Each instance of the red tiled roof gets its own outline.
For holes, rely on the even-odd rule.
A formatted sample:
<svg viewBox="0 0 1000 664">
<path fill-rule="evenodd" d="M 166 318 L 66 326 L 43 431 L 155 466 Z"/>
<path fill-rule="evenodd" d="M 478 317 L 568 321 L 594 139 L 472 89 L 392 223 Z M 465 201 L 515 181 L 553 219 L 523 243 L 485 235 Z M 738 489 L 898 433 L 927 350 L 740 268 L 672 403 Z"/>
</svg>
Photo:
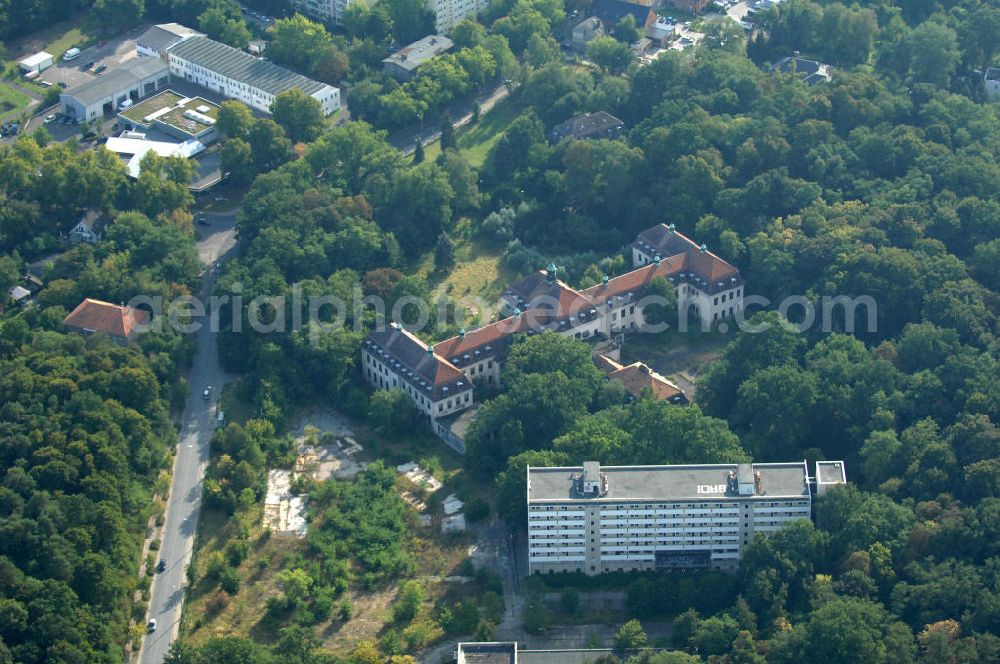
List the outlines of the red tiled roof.
<svg viewBox="0 0 1000 664">
<path fill-rule="evenodd" d="M 623 368 L 623 365 L 622 365 L 613 359 L 603 354 L 593 354 L 593 360 L 596 366 L 601 370 L 609 373 Z"/>
<path fill-rule="evenodd" d="M 400 325 L 392 324 L 372 332 L 369 337 L 390 354 L 433 385 L 439 387 L 464 378 L 463 372 L 437 353 L 433 355 L 427 353 L 428 345 Z"/>
<path fill-rule="evenodd" d="M 560 319 L 576 315 L 593 307 L 592 302 L 583 295 L 556 278 L 550 283 L 547 278 L 548 274 L 547 270 L 540 270 L 510 285 L 507 290 L 525 301 L 528 309 L 542 309 L 547 311 L 553 319 Z M 555 310 L 551 309 L 554 304 Z"/>
<path fill-rule="evenodd" d="M 148 312 L 127 307 L 115 305 L 105 302 L 88 298 L 82 302 L 64 319 L 63 324 L 85 331 L 104 333 L 118 338 L 127 340 L 133 332 L 135 327 L 149 322 L 150 316 Z"/>
<path fill-rule="evenodd" d="M 708 250 L 702 251 L 701 247 L 681 233 L 664 224 L 659 224 L 640 233 L 637 240 L 640 244 L 645 243 L 651 246 L 664 258 L 672 257 L 682 253 L 690 257 L 687 267 L 704 279 L 710 282 L 715 282 L 738 276 L 738 270 L 726 261 Z"/>
<path fill-rule="evenodd" d="M 434 345 L 435 353 L 449 360 L 464 354 L 484 349 L 487 345 L 491 346 L 491 354 L 505 344 L 510 335 L 516 332 L 527 331 L 530 327 L 528 314 L 522 314 L 516 317 L 507 318 L 460 335 L 442 341 Z"/>
<path fill-rule="evenodd" d="M 641 291 L 655 278 L 661 276 L 665 278 L 688 268 L 689 254 L 680 254 L 660 261 L 658 265 L 653 263 L 635 269 L 629 272 L 609 280 L 607 284 L 598 284 L 582 291 L 583 294 L 597 302 L 625 293 Z"/>
</svg>

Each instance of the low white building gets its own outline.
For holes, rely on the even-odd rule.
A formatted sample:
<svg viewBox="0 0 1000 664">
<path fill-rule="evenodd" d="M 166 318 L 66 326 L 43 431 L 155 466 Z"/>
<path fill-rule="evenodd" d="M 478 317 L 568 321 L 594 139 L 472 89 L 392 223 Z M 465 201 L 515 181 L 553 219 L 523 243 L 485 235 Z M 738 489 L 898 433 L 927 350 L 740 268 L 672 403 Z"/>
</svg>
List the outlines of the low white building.
<svg viewBox="0 0 1000 664">
<path fill-rule="evenodd" d="M 150 140 L 141 132 L 124 132 L 122 136 L 108 138 L 104 148 L 117 154 L 125 161 L 128 174 L 134 178 L 138 178 L 141 173 L 141 164 L 144 157 L 151 152 L 162 157 L 178 157 L 186 159 L 192 158 L 204 151 L 207 147 L 198 140 L 190 139 L 179 143 L 173 142 Z"/>
<path fill-rule="evenodd" d="M 53 65 L 53 56 L 46 52 L 40 51 L 19 61 L 18 64 L 21 70 L 25 74 L 40 73 L 49 67 Z"/>
<path fill-rule="evenodd" d="M 603 467 L 597 462 L 585 462 L 582 467 L 541 468 L 527 467 L 527 493 L 529 573 L 579 572 L 591 575 L 615 571 L 647 571 L 681 569 L 735 569 L 743 551 L 755 534 L 769 535 L 794 519 L 811 519 L 812 485 L 806 462 L 784 463 Z M 846 483 L 846 475 L 825 472 L 824 487 Z M 835 465 L 843 470 L 843 462 L 817 462 L 817 475 Z"/>
<path fill-rule="evenodd" d="M 339 89 L 308 78 L 229 46 L 202 36 L 193 36 L 170 46 L 167 52 L 171 75 L 201 86 L 229 98 L 238 100 L 257 110 L 268 113 L 276 96 L 290 89 L 298 88 L 307 95 L 319 101 L 324 115 L 329 115 L 337 111 L 341 105 Z"/>
</svg>

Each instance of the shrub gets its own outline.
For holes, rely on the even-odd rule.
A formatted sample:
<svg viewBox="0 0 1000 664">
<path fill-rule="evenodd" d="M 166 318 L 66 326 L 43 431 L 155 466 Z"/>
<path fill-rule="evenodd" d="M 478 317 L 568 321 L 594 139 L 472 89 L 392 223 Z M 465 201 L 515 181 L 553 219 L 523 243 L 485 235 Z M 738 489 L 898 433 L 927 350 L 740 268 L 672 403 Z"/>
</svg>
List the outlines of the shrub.
<svg viewBox="0 0 1000 664">
<path fill-rule="evenodd" d="M 226 567 L 221 573 L 219 577 L 220 588 L 227 593 L 231 595 L 235 595 L 240 591 L 241 581 L 238 571 L 232 567 Z"/>
</svg>

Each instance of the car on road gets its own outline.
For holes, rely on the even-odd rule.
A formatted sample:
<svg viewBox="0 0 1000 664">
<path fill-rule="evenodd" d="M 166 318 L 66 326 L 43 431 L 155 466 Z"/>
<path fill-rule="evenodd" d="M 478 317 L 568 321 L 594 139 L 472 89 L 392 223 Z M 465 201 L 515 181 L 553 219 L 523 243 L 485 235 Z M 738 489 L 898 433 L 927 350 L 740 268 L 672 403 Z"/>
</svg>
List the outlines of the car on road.
<svg viewBox="0 0 1000 664">
<path fill-rule="evenodd" d="M 147 623 L 147 633 L 151 633 L 155 632 L 157 625 L 157 620 L 154 618 Z"/>
<path fill-rule="evenodd" d="M 56 83 L 57 86 L 63 89 L 67 89 L 68 85 L 65 81 L 60 81 Z"/>
<path fill-rule="evenodd" d="M 102 64 L 103 65 L 100 65 L 94 69 L 94 74 L 99 75 L 103 73 L 103 72 L 107 70 L 107 66 Z"/>
<path fill-rule="evenodd" d="M 212 386 L 208 386 L 203 390 L 202 394 L 202 398 L 205 400 L 209 400 L 211 397 Z"/>
<path fill-rule="evenodd" d="M 50 114 L 44 118 L 44 124 L 49 124 L 55 121 L 56 121 L 57 117 L 55 114 Z"/>
<path fill-rule="evenodd" d="M 161 559 L 158 563 L 156 567 L 156 571 L 160 573 L 164 572 L 165 571 L 167 566 L 165 560 Z"/>
</svg>

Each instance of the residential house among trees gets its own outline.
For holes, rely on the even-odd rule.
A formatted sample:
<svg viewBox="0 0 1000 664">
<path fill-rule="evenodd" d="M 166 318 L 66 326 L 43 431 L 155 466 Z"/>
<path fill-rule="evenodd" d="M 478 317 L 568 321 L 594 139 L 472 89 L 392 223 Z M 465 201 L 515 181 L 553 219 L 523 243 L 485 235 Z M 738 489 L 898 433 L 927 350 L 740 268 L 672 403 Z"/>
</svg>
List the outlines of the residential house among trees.
<svg viewBox="0 0 1000 664">
<path fill-rule="evenodd" d="M 742 308 L 743 284 L 738 269 L 676 231 L 673 227 L 662 224 L 642 232 L 632 247 L 635 270 L 579 291 L 559 280 L 555 264 L 508 285 L 501 297 L 506 318 L 429 346 L 395 322 L 372 332 L 362 346 L 362 369 L 366 380 L 377 389 L 402 389 L 430 421 L 435 432 L 459 450 L 450 433 L 450 418 L 473 405 L 472 382 L 499 385 L 501 366 L 515 334 L 532 335 L 549 331 L 585 341 L 604 341 L 646 328 L 642 299 L 651 281 L 661 277 L 676 288 L 678 308 L 682 322 L 691 310 L 703 326 L 735 316 Z M 617 366 L 618 377 L 636 397 L 647 386 L 657 398 L 687 402 L 680 389 L 643 365 Z"/>
<path fill-rule="evenodd" d="M 606 33 L 602 22 L 596 17 L 591 16 L 583 19 L 573 27 L 571 41 L 573 48 L 581 52 L 585 50 L 588 43 L 594 39 L 605 35 Z"/>
<path fill-rule="evenodd" d="M 614 139 L 623 134 L 625 129 L 623 121 L 605 111 L 597 111 L 576 116 L 554 126 L 550 134 L 551 142 L 556 143 L 566 138 L 571 137 L 581 140 Z"/>
<path fill-rule="evenodd" d="M 69 331 L 85 335 L 100 333 L 108 335 L 121 343 L 126 343 L 132 340 L 145 324 L 149 323 L 151 317 L 148 312 L 125 306 L 119 306 L 103 301 L 87 298 L 76 307 L 62 322 Z"/>
<path fill-rule="evenodd" d="M 797 56 L 790 56 L 778 60 L 774 65 L 774 70 L 784 73 L 790 73 L 796 75 L 808 85 L 814 85 L 821 82 L 827 82 L 831 80 L 831 68 L 829 65 Z"/>
<path fill-rule="evenodd" d="M 73 228 L 69 231 L 69 238 L 71 242 L 76 243 L 84 242 L 94 244 L 100 241 L 103 231 L 107 225 L 107 219 L 97 210 L 90 209 L 85 212 Z"/>
</svg>

